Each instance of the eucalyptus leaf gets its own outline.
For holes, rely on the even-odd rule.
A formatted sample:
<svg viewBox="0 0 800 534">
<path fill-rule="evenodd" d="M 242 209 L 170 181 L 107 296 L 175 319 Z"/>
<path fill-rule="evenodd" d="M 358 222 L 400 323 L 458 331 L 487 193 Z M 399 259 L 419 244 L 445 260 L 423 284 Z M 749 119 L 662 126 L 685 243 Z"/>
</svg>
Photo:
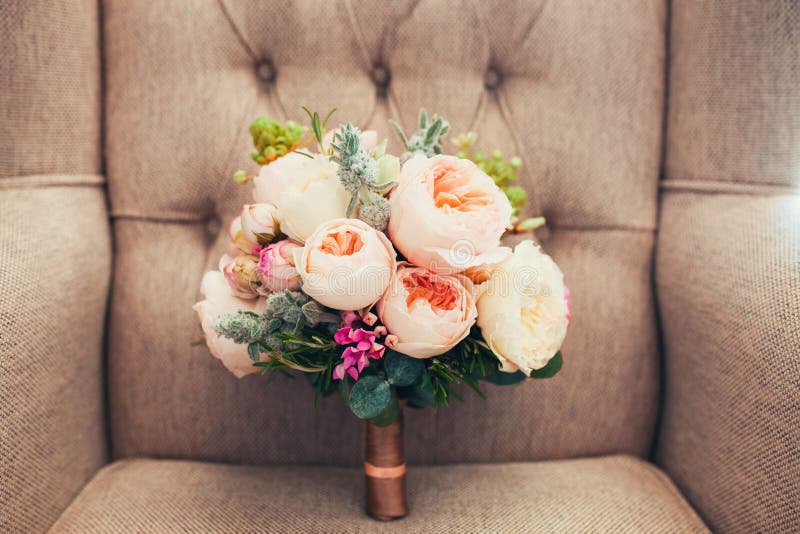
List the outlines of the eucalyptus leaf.
<svg viewBox="0 0 800 534">
<path fill-rule="evenodd" d="M 544 378 L 550 378 L 556 375 L 561 369 L 563 362 L 562 356 L 559 350 L 555 355 L 544 367 L 537 370 L 533 370 L 530 375 L 531 378 L 539 379 Z"/>
<path fill-rule="evenodd" d="M 376 376 L 363 376 L 354 385 L 350 393 L 350 405 L 351 409 L 356 416 L 362 419 L 370 419 L 376 417 L 384 411 L 390 403 L 392 399 L 390 383 Z"/>
<path fill-rule="evenodd" d="M 422 360 L 416 358 L 412 358 L 396 351 L 387 348 L 383 358 L 384 366 L 389 382 L 394 385 L 399 386 L 409 386 L 417 382 L 424 371 L 424 364 Z"/>
<path fill-rule="evenodd" d="M 250 342 L 247 347 L 247 353 L 251 360 L 255 363 L 260 361 L 260 357 L 262 350 L 262 348 L 259 342 Z"/>
<path fill-rule="evenodd" d="M 497 370 L 488 375 L 478 377 L 490 383 L 497 385 L 504 386 L 517 384 L 524 381 L 527 377 L 523 372 L 518 371 L 513 373 L 508 373 Z"/>
<path fill-rule="evenodd" d="M 435 398 L 432 386 L 430 380 L 424 380 L 419 383 L 408 387 L 398 388 L 398 395 L 403 399 L 407 400 L 408 406 L 414 408 L 423 408 L 431 406 L 435 403 Z"/>
<path fill-rule="evenodd" d="M 389 425 L 395 421 L 400 413 L 400 408 L 396 398 L 395 398 L 393 394 L 389 405 L 377 416 L 371 419 L 370 422 L 375 425 L 381 427 Z"/>
</svg>

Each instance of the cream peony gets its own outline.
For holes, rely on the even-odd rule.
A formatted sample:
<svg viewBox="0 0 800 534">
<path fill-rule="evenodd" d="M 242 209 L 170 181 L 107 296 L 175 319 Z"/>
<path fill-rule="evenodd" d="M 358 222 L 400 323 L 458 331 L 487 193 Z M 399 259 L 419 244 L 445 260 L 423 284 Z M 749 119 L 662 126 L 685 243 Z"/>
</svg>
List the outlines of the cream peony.
<svg viewBox="0 0 800 534">
<path fill-rule="evenodd" d="M 256 203 L 268 203 L 277 206 L 281 193 L 295 181 L 295 177 L 301 174 L 309 158 L 303 156 L 296 152 L 291 152 L 286 155 L 277 159 L 270 163 L 262 166 L 258 174 L 253 180 L 253 196 Z"/>
<path fill-rule="evenodd" d="M 522 371 L 528 375 L 533 370 L 543 368 L 560 348 L 565 336 L 569 319 L 569 312 L 563 276 L 556 263 L 529 239 L 517 245 L 511 259 L 495 270 L 488 282 L 480 287 L 477 303 L 478 313 L 477 323 L 484 338 L 502 363 L 502 370 L 508 372 Z"/>
<path fill-rule="evenodd" d="M 243 300 L 233 296 L 225 278 L 219 271 L 211 271 L 204 275 L 201 285 L 201 291 L 205 299 L 195 304 L 193 308 L 197 313 L 206 339 L 206 343 L 213 356 L 221 360 L 225 367 L 238 378 L 258 372 L 259 368 L 255 367 L 247 352 L 247 345 L 241 344 L 236 344 L 233 340 L 218 336 L 213 327 L 214 320 L 220 316 L 234 313 L 240 310 L 246 311 L 263 312 L 266 307 L 266 299 L 250 300 Z M 261 354 L 262 361 L 266 360 L 266 356 Z"/>
<path fill-rule="evenodd" d="M 419 155 L 403 164 L 397 186 L 390 196 L 391 213 L 388 232 L 397 249 L 412 263 L 441 274 L 453 274 L 478 265 L 499 263 L 510 257 L 510 250 L 497 245 L 510 220 L 512 209 L 507 198 L 490 177 L 483 172 L 471 161 L 447 155 L 439 155 L 429 158 Z"/>
<path fill-rule="evenodd" d="M 335 219 L 322 224 L 307 240 L 304 247 L 294 250 L 295 267 L 303 280 L 302 290 L 323 305 L 340 310 L 358 310 L 372 305 L 379 299 L 386 289 L 395 266 L 396 254 L 388 238 L 359 219 Z"/>
<path fill-rule="evenodd" d="M 477 312 L 470 281 L 460 276 L 438 275 L 422 267 L 416 267 L 404 262 L 398 264 L 389 289 L 377 303 L 377 313 L 389 333 L 386 343 L 392 349 L 415 358 L 426 358 L 442 354 L 465 338 L 476 320 Z"/>
</svg>

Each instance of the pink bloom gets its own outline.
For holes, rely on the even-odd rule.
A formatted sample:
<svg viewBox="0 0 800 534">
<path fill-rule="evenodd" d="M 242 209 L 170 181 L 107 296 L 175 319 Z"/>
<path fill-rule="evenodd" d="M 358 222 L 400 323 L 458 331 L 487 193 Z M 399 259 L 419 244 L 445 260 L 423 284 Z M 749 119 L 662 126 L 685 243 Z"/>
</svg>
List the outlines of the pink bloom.
<svg viewBox="0 0 800 534">
<path fill-rule="evenodd" d="M 341 357 L 343 361 L 333 369 L 333 378 L 339 380 L 343 379 L 346 373 L 357 381 L 360 373 L 369 365 L 370 359 L 381 359 L 386 348 L 375 340 L 378 335 L 385 335 L 385 328 L 379 326 L 372 331 L 357 326 L 364 322 L 355 312 L 344 312 L 343 317 L 345 325 L 335 333 L 334 339 L 337 344 L 348 346 L 343 350 Z"/>
<path fill-rule="evenodd" d="M 258 278 L 264 287 L 273 292 L 288 290 L 296 291 L 300 288 L 301 280 L 299 273 L 294 267 L 293 250 L 300 246 L 288 240 L 282 240 L 266 247 L 260 251 L 257 272 Z"/>
</svg>

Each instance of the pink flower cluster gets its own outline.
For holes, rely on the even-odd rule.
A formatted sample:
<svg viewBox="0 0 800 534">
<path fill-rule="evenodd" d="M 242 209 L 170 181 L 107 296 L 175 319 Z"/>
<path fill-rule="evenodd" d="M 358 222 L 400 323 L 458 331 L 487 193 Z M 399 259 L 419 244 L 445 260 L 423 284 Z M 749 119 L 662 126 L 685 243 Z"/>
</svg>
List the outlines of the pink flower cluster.
<svg viewBox="0 0 800 534">
<path fill-rule="evenodd" d="M 343 379 L 346 372 L 353 380 L 358 380 L 360 374 L 365 367 L 369 366 L 370 359 L 379 359 L 383 357 L 385 350 L 385 346 L 375 340 L 380 337 L 385 336 L 387 332 L 385 327 L 379 326 L 370 329 L 378 319 L 373 313 L 368 313 L 363 317 L 352 311 L 346 311 L 342 313 L 344 326 L 335 333 L 334 340 L 338 345 L 348 345 L 343 351 L 341 357 L 343 361 L 333 369 L 333 379 L 338 380 Z"/>
</svg>

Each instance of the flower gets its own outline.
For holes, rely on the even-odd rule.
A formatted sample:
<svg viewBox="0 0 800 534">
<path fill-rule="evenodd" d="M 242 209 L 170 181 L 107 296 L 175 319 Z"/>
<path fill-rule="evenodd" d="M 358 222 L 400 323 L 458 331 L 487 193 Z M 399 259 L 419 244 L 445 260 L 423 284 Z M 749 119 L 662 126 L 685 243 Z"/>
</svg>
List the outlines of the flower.
<svg viewBox="0 0 800 534">
<path fill-rule="evenodd" d="M 476 265 L 498 263 L 510 256 L 510 249 L 496 246 L 510 221 L 512 209 L 507 198 L 491 179 L 471 161 L 447 155 L 439 155 L 429 158 L 417 154 L 403 165 L 397 187 L 390 196 L 391 212 L 388 229 L 392 241 L 398 249 L 411 263 L 441 274 L 454 274 Z"/>
<path fill-rule="evenodd" d="M 255 255 L 241 254 L 233 258 L 225 254 L 220 260 L 219 268 L 222 272 L 230 287 L 234 295 L 240 298 L 249 299 L 256 298 L 259 294 L 258 290 L 259 284 L 256 270 L 258 263 L 258 259 Z"/>
<path fill-rule="evenodd" d="M 388 290 L 377 304 L 377 314 L 390 334 L 386 340 L 386 345 L 399 352 L 415 358 L 426 358 L 442 354 L 465 338 L 476 320 L 477 312 L 470 281 L 460 276 L 439 275 L 421 267 L 417 267 L 405 262 L 399 262 Z"/>
<path fill-rule="evenodd" d="M 277 209 L 272 204 L 266 203 L 259 203 L 255 204 L 245 204 L 240 219 L 241 229 L 243 233 L 243 237 L 250 242 L 256 242 L 262 245 L 270 243 L 278 232 Z"/>
<path fill-rule="evenodd" d="M 246 239 L 242 230 L 241 217 L 236 217 L 231 222 L 228 229 L 229 242 L 226 251 L 229 256 L 234 257 L 241 253 L 250 254 L 257 254 L 260 248 L 257 242 Z"/>
<path fill-rule="evenodd" d="M 344 321 L 345 325 L 336 332 L 334 336 L 335 342 L 340 345 L 348 345 L 341 354 L 343 362 L 335 367 L 332 375 L 333 379 L 342 380 L 346 372 L 353 380 L 358 380 L 360 374 L 365 367 L 369 366 L 369 360 L 382 358 L 386 348 L 375 340 L 378 337 L 386 335 L 386 327 L 378 326 L 371 331 L 361 327 L 356 327 L 360 321 L 354 321 L 351 317 L 345 316 Z"/>
<path fill-rule="evenodd" d="M 260 313 L 264 311 L 266 305 L 264 299 L 250 300 L 243 300 L 233 295 L 222 273 L 218 271 L 211 271 L 204 275 L 201 285 L 201 291 L 205 299 L 195 304 L 193 308 L 197 313 L 206 339 L 206 343 L 213 356 L 221 360 L 225 367 L 238 378 L 258 372 L 259 368 L 254 366 L 252 361 L 247 352 L 247 346 L 243 344 L 237 344 L 233 340 L 222 337 L 216 333 L 213 325 L 216 318 L 226 314 L 231 314 L 240 310 Z M 263 353 L 259 361 L 265 361 L 266 357 Z"/>
<path fill-rule="evenodd" d="M 304 242 L 320 224 L 331 220 L 345 217 L 350 196 L 340 183 L 337 174 L 337 165 L 325 156 L 319 156 L 308 158 L 293 152 L 264 167 L 255 179 L 254 196 L 256 202 L 268 202 L 274 204 L 277 208 L 282 231 L 295 241 Z"/>
<path fill-rule="evenodd" d="M 555 262 L 531 241 L 527 240 L 517 245 L 511 259 L 496 270 L 489 281 L 481 286 L 477 300 L 478 316 L 477 323 L 485 340 L 503 364 L 501 370 L 508 372 L 522 371 L 527 375 L 533 370 L 543 368 L 560 348 L 565 336 L 569 319 L 569 307 L 562 274 Z"/>
<path fill-rule="evenodd" d="M 358 310 L 372 305 L 379 299 L 386 289 L 395 266 L 396 254 L 391 244 L 384 234 L 375 230 L 361 220 L 355 219 L 335 219 L 322 224 L 317 229 L 308 239 L 304 247 L 293 250 L 296 267 L 303 281 L 302 290 L 323 305 L 339 310 Z"/>
<path fill-rule="evenodd" d="M 296 291 L 300 289 L 301 279 L 299 274 L 294 265 L 293 251 L 301 247 L 289 240 L 282 240 L 263 248 L 260 252 L 256 273 L 263 287 L 272 292 L 287 290 Z"/>
</svg>

